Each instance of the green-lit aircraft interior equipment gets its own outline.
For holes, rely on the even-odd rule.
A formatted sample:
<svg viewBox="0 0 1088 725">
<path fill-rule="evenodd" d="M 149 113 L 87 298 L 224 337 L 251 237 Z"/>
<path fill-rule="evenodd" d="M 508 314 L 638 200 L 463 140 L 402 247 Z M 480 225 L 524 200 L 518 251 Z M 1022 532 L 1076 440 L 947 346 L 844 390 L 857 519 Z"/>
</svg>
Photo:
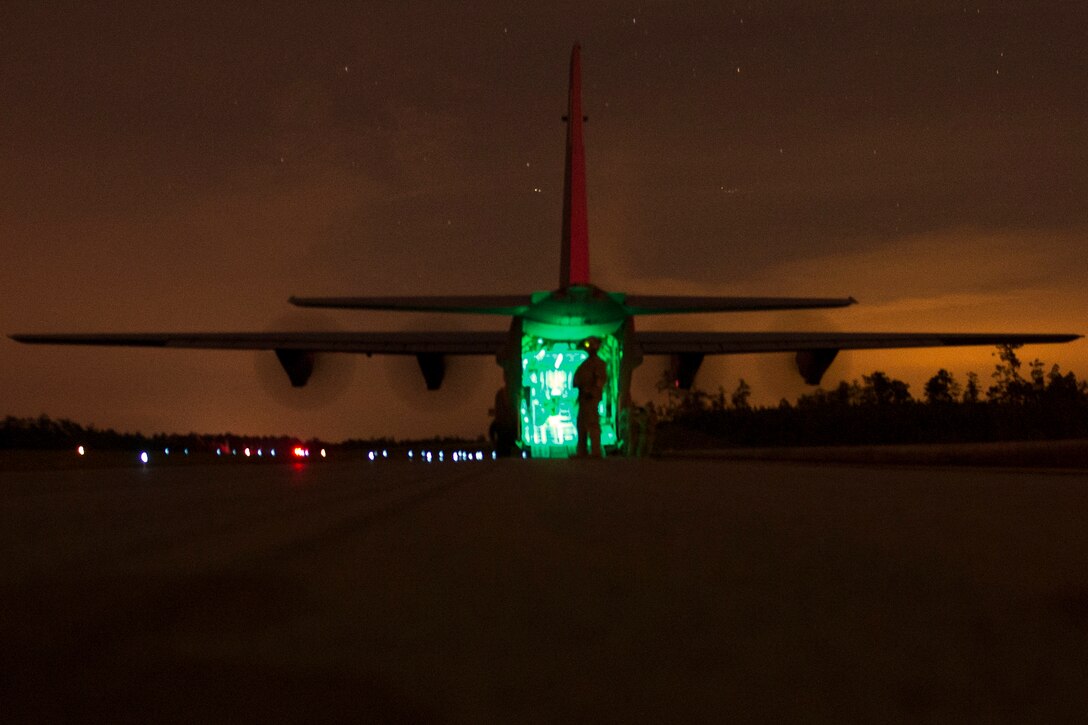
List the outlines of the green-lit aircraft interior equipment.
<svg viewBox="0 0 1088 725">
<path fill-rule="evenodd" d="M 522 335 L 522 392 L 520 396 L 520 415 L 521 441 L 533 457 L 564 458 L 574 454 L 577 441 L 576 423 L 578 407 L 578 391 L 571 385 L 576 368 L 589 356 L 581 342 L 549 340 L 529 335 Z M 615 336 L 605 336 L 598 354 L 608 368 L 608 382 L 599 405 L 602 445 L 615 446 L 621 443 L 618 427 L 619 366 L 621 354 L 620 346 Z"/>
</svg>

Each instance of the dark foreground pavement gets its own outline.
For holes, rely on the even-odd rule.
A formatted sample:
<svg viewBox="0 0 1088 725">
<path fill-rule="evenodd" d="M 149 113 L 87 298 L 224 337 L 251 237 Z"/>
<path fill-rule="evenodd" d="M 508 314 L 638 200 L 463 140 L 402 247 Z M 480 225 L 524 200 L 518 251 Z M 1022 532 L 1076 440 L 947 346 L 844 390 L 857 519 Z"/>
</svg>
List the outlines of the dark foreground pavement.
<svg viewBox="0 0 1088 725">
<path fill-rule="evenodd" d="M 7 721 L 356 721 L 360 722 L 1079 721 L 1088 710 L 1088 474 L 693 460 L 635 461 L 419 465 L 402 463 L 203 467 L 0 473 L 0 719 Z"/>
</svg>

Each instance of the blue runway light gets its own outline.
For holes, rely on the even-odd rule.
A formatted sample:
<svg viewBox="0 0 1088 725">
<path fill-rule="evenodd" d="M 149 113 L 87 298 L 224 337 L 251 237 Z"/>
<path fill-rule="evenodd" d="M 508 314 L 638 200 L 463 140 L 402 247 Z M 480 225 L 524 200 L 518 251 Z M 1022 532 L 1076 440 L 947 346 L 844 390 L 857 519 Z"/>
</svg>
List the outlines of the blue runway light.
<svg viewBox="0 0 1088 725">
<path fill-rule="evenodd" d="M 149 461 L 149 456 L 146 451 L 142 451 L 139 456 L 140 461 L 144 464 L 147 464 Z"/>
</svg>

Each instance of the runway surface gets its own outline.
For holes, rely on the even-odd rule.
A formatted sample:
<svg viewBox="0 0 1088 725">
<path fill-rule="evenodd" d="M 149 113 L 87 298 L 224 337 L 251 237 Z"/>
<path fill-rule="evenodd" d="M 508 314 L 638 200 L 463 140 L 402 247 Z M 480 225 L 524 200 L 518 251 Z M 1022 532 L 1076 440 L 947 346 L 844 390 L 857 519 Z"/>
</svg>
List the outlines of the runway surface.
<svg viewBox="0 0 1088 725">
<path fill-rule="evenodd" d="M 1078 721 L 1088 709 L 1088 473 L 697 460 L 533 461 L 434 465 L 346 463 L 162 467 L 0 473 L 0 715 L 6 721 L 201 722 L 205 721 L 512 722 L 849 722 Z"/>
</svg>

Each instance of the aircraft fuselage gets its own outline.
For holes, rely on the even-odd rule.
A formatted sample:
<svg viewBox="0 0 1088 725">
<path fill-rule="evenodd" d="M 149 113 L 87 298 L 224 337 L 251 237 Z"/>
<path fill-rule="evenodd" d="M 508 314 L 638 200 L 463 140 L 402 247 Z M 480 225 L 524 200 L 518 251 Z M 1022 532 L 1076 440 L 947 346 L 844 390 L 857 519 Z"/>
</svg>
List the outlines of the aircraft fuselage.
<svg viewBox="0 0 1088 725">
<path fill-rule="evenodd" d="M 531 304 L 522 318 L 525 333 L 547 338 L 579 341 L 592 336 L 601 337 L 615 333 L 629 316 L 622 304 L 624 295 L 608 293 L 593 285 L 573 285 L 556 291 L 534 293 Z"/>
</svg>

